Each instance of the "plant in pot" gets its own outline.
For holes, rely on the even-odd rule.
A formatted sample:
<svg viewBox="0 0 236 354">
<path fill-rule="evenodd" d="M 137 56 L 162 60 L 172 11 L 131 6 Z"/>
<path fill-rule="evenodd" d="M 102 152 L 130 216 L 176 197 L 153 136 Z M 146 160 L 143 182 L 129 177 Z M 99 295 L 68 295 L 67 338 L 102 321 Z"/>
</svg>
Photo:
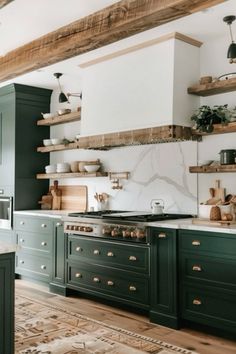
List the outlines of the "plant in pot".
<svg viewBox="0 0 236 354">
<path fill-rule="evenodd" d="M 197 111 L 191 116 L 191 121 L 192 119 L 195 123 L 193 128 L 199 131 L 200 132 L 204 132 L 209 133 L 213 132 L 214 128 L 213 124 L 217 124 L 221 123 L 222 125 L 226 125 L 230 121 L 232 114 L 232 112 L 228 109 L 228 105 L 226 104 L 224 105 L 216 105 L 211 108 L 210 106 L 206 105 L 199 107 Z"/>
</svg>

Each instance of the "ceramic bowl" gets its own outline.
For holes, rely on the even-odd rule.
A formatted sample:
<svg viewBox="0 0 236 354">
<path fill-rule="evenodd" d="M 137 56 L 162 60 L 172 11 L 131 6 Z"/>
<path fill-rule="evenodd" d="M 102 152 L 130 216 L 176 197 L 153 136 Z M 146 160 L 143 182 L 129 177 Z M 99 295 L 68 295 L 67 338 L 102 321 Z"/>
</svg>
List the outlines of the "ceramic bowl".
<svg viewBox="0 0 236 354">
<path fill-rule="evenodd" d="M 49 165 L 45 167 L 45 172 L 48 173 L 55 173 L 56 171 L 56 165 Z"/>
<path fill-rule="evenodd" d="M 86 165 L 84 166 L 85 170 L 85 171 L 89 172 L 89 173 L 98 171 L 100 167 L 100 165 Z"/>
<path fill-rule="evenodd" d="M 51 139 L 52 144 L 54 145 L 58 145 L 63 143 L 63 139 L 56 138 L 52 138 L 54 139 Z"/>
<path fill-rule="evenodd" d="M 53 118 L 55 115 L 52 113 L 41 113 L 44 119 Z"/>
<path fill-rule="evenodd" d="M 52 143 L 51 139 L 44 139 L 43 142 L 44 147 L 45 146 L 49 146 L 53 144 Z"/>
</svg>

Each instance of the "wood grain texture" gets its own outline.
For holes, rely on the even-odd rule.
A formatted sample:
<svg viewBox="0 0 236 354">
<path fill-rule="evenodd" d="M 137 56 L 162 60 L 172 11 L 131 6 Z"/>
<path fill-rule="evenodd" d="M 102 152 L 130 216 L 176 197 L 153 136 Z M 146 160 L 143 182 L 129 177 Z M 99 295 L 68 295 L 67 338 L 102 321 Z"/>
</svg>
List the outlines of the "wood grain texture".
<svg viewBox="0 0 236 354">
<path fill-rule="evenodd" d="M 188 93 L 200 96 L 208 96 L 223 93 L 230 92 L 236 90 L 236 78 L 231 78 L 233 79 L 221 80 L 210 83 L 203 84 L 199 84 L 192 86 L 188 88 Z"/>
<path fill-rule="evenodd" d="M 79 211 L 83 212 L 87 210 L 87 186 L 85 185 L 69 185 L 63 186 L 65 185 L 59 185 L 58 187 L 61 191 L 61 210 L 70 210 Z M 49 190 L 52 191 L 53 187 L 52 185 Z"/>
<path fill-rule="evenodd" d="M 95 49 L 149 29 L 166 23 L 223 2 L 225 0 L 122 0 L 97 12 L 58 29 L 10 52 L 0 58 L 0 81 L 4 81 L 25 73 L 29 72 Z"/>
<path fill-rule="evenodd" d="M 108 173 L 106 172 L 96 172 L 92 173 L 84 172 L 76 172 L 74 173 L 57 173 L 47 174 L 41 173 L 43 174 L 37 174 L 36 177 L 38 179 L 54 179 L 71 178 L 79 178 L 98 177 L 104 177 L 108 176 Z"/>
<path fill-rule="evenodd" d="M 232 165 L 226 165 L 202 166 L 190 166 L 189 168 L 189 172 L 192 173 L 215 173 L 232 172 L 236 172 L 236 164 Z"/>
<path fill-rule="evenodd" d="M 202 136 L 216 134 L 229 133 L 236 132 L 236 122 L 231 122 L 226 125 L 218 124 L 214 124 L 213 126 L 214 128 L 212 133 L 200 132 L 194 129 L 192 129 L 192 133 L 193 135 Z"/>
<path fill-rule="evenodd" d="M 61 124 L 79 120 L 81 119 L 81 106 L 78 111 L 63 115 L 52 117 L 54 118 L 41 119 L 37 121 L 37 125 L 42 126 L 48 126 Z"/>
<path fill-rule="evenodd" d="M 14 0 L 0 0 L 0 9 L 7 5 Z"/>
<path fill-rule="evenodd" d="M 66 150 L 77 149 L 79 148 L 79 142 L 77 141 L 78 142 L 74 142 L 64 145 L 66 144 L 52 145 L 48 146 L 44 147 L 45 146 L 39 147 L 37 148 L 37 152 L 42 152 L 42 153 L 58 151 Z"/>
</svg>

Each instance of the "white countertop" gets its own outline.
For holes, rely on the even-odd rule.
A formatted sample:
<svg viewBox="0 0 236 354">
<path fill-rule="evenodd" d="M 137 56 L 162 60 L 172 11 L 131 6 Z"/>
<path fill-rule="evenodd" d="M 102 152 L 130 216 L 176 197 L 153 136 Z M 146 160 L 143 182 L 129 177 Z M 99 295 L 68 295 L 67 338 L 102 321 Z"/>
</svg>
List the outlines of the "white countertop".
<svg viewBox="0 0 236 354">
<path fill-rule="evenodd" d="M 38 209 L 40 210 L 28 210 L 14 211 L 14 215 L 22 215 L 35 216 L 46 217 L 57 218 L 61 219 L 64 216 L 69 215 L 67 214 L 72 212 L 74 211 L 66 210 L 44 210 Z"/>
<path fill-rule="evenodd" d="M 16 252 L 16 251 L 18 247 L 17 245 L 8 244 L 3 242 L 0 242 L 0 254 L 4 254 L 9 253 Z"/>
</svg>

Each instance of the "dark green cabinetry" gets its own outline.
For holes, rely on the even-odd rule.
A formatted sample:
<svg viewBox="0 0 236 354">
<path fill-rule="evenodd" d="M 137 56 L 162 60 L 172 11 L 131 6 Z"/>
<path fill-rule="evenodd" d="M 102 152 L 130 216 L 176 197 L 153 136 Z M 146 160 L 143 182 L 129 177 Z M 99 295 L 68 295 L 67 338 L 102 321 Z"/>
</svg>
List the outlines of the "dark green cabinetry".
<svg viewBox="0 0 236 354">
<path fill-rule="evenodd" d="M 48 191 L 48 181 L 40 181 L 35 178 L 37 172 L 48 164 L 49 158 L 47 154 L 37 154 L 37 146 L 41 145 L 43 139 L 49 137 L 49 127 L 45 126 L 38 130 L 37 121 L 42 112 L 50 112 L 50 102 L 51 90 L 16 84 L 10 84 L 0 89 L 0 186 L 1 194 L 5 196 L 13 196 L 13 200 L 14 210 L 29 209 L 34 209 L 38 208 L 38 201 L 44 193 Z"/>
<path fill-rule="evenodd" d="M 14 354 L 14 271 L 15 253 L 7 253 L 5 254 L 0 254 L 0 316 L 0 353 L 5 354 Z"/>
<path fill-rule="evenodd" d="M 236 332 L 236 239 L 236 235 L 231 234 L 197 231 L 181 230 L 179 233 L 179 263 L 180 285 L 180 300 L 181 318 L 231 332 Z"/>
<path fill-rule="evenodd" d="M 153 322 L 170 327 L 175 328 L 179 328 L 178 312 L 177 303 L 178 305 L 177 288 L 177 235 L 176 230 L 163 228 L 151 228 L 151 281 L 150 285 L 151 291 L 151 299 L 150 320 Z"/>
<path fill-rule="evenodd" d="M 149 309 L 149 290 L 150 264 L 149 245 L 133 245 L 126 242 L 111 242 L 89 237 L 66 235 L 67 244 L 66 259 L 66 284 L 67 288 L 72 289 L 91 294 L 111 300 L 139 308 L 145 309 Z"/>
</svg>

